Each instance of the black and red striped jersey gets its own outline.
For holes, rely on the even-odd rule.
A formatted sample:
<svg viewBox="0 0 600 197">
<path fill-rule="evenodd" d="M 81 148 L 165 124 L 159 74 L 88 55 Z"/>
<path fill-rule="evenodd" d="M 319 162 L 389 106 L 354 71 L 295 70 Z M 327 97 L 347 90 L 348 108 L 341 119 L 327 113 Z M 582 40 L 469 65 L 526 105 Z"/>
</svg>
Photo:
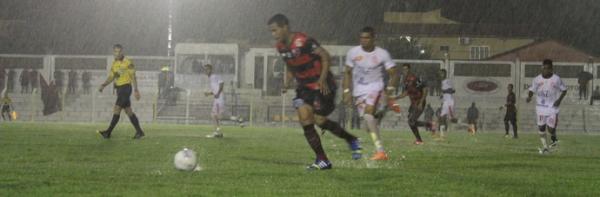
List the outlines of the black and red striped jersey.
<svg viewBox="0 0 600 197">
<path fill-rule="evenodd" d="M 288 68 L 293 73 L 298 85 L 314 90 L 319 89 L 317 81 L 319 80 L 322 68 L 321 57 L 315 53 L 315 49 L 319 48 L 320 44 L 314 39 L 309 37 L 304 33 L 294 32 L 292 40 L 289 42 L 289 46 L 279 41 L 276 45 L 276 49 L 288 66 Z"/>
</svg>

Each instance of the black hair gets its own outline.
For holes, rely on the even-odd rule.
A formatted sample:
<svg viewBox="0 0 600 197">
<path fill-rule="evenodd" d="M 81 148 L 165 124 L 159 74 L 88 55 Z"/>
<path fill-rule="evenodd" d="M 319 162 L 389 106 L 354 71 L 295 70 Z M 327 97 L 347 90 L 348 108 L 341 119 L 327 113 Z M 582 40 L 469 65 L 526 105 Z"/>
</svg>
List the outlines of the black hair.
<svg viewBox="0 0 600 197">
<path fill-rule="evenodd" d="M 402 63 L 402 67 L 406 67 L 410 69 L 411 67 L 412 66 L 408 63 L 404 63 L 403 65 Z"/>
<path fill-rule="evenodd" d="M 373 27 L 367 26 L 365 28 L 364 26 L 361 30 L 361 33 L 368 33 L 372 36 L 370 37 L 375 37 L 375 29 Z"/>
<path fill-rule="evenodd" d="M 289 21 L 287 17 L 285 15 L 281 14 L 276 14 L 270 18 L 267 23 L 267 25 L 276 24 L 278 25 L 276 26 L 282 27 L 286 25 L 289 25 Z"/>
<path fill-rule="evenodd" d="M 551 69 L 553 66 L 553 61 L 549 59 L 544 59 L 543 61 L 543 65 L 548 65 Z"/>
<path fill-rule="evenodd" d="M 123 49 L 123 46 L 120 44 L 115 44 L 114 43 L 113 48 L 116 48 Z"/>
</svg>

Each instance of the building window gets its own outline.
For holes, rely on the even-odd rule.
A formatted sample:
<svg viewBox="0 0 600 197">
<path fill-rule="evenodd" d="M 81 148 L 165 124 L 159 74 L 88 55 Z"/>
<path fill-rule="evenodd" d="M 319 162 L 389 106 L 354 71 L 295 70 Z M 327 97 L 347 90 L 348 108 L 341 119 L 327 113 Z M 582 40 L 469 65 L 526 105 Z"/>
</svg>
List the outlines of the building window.
<svg viewBox="0 0 600 197">
<path fill-rule="evenodd" d="M 478 60 L 488 58 L 490 55 L 490 47 L 488 46 L 473 46 L 471 47 L 470 48 L 470 59 L 474 60 Z"/>
</svg>

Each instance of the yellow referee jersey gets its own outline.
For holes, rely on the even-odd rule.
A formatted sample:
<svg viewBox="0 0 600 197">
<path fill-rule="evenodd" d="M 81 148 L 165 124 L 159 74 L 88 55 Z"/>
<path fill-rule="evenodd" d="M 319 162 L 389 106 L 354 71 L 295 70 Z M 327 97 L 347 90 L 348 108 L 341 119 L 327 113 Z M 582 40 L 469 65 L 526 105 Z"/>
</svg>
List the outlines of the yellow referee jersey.
<svg viewBox="0 0 600 197">
<path fill-rule="evenodd" d="M 114 81 L 116 86 L 120 86 L 128 84 L 132 84 L 131 83 L 135 74 L 135 70 L 132 61 L 127 58 L 123 58 L 122 60 L 117 60 L 116 58 L 113 63 L 110 71 L 109 76 L 114 78 Z"/>
</svg>

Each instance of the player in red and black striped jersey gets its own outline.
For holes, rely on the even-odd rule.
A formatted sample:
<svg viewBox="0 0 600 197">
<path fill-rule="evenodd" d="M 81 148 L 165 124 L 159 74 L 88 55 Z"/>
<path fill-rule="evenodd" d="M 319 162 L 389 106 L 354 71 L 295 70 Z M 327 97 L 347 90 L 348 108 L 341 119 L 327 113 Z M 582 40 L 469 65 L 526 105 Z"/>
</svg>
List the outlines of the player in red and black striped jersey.
<svg viewBox="0 0 600 197">
<path fill-rule="evenodd" d="M 423 143 L 417 127 L 424 126 L 430 128 L 434 133 L 436 128 L 433 122 L 427 122 L 417 121 L 423 112 L 426 105 L 426 101 L 427 89 L 425 83 L 419 79 L 416 75 L 411 72 L 411 64 L 403 64 L 402 67 L 404 75 L 403 86 L 404 84 L 404 90 L 401 95 L 396 98 L 399 99 L 409 96 L 411 104 L 409 108 L 408 120 L 409 126 L 415 136 L 416 140 L 414 143 L 418 145 Z"/>
<path fill-rule="evenodd" d="M 336 122 L 327 119 L 327 116 L 333 112 L 335 108 L 335 94 L 337 87 L 332 74 L 329 69 L 329 65 L 330 57 L 327 51 L 321 47 L 317 41 L 303 33 L 297 32 L 291 32 L 289 26 L 289 21 L 285 15 L 280 14 L 276 14 L 267 23 L 273 37 L 277 40 L 276 49 L 287 65 L 287 69 L 283 92 L 285 93 L 289 86 L 292 79 L 296 79 L 296 96 L 292 102 L 298 113 L 299 120 L 303 128 L 306 139 L 316 155 L 316 162 L 307 167 L 310 169 L 330 169 L 332 166 L 323 150 L 319 136 L 315 129 L 314 123 L 322 129 L 330 131 L 335 135 L 346 140 L 353 152 L 352 159 L 358 159 L 361 157 L 360 146 L 356 137 L 350 134 Z"/>
</svg>

